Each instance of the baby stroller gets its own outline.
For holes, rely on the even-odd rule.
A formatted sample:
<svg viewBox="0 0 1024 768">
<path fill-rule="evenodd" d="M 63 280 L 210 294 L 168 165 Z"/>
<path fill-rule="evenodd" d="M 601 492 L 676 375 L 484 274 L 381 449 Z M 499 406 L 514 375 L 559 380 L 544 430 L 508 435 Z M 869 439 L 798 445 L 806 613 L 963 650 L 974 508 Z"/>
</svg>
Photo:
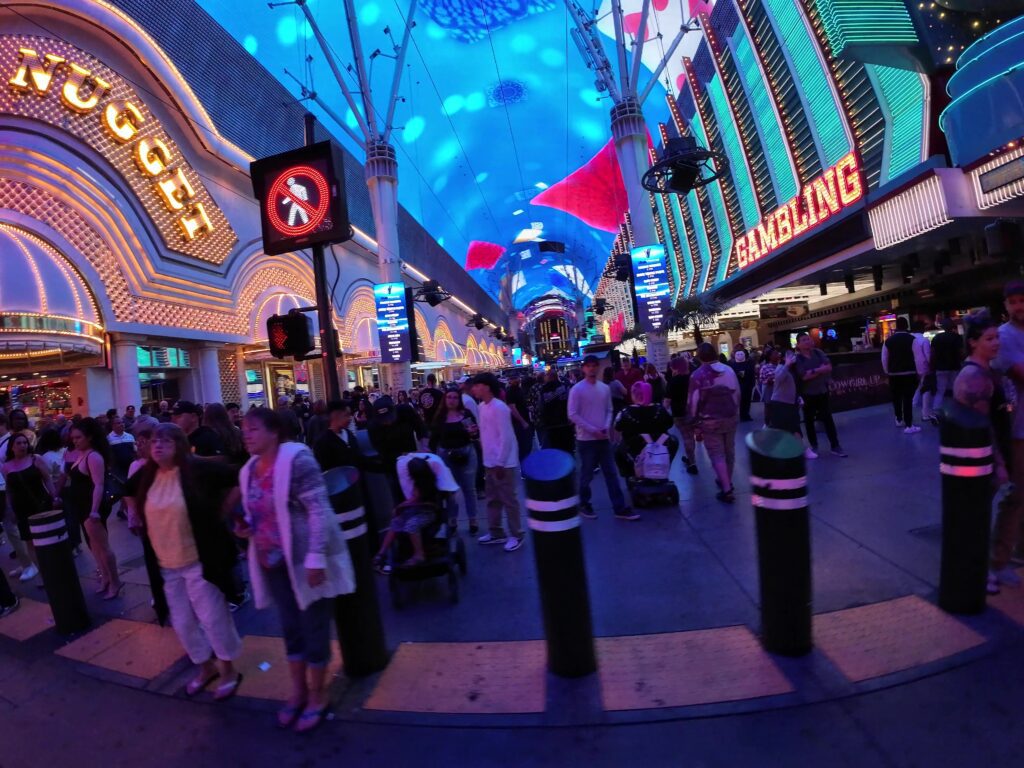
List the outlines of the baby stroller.
<svg viewBox="0 0 1024 768">
<path fill-rule="evenodd" d="M 634 507 L 674 506 L 679 503 L 678 487 L 669 477 L 669 470 L 679 445 L 678 439 L 666 432 L 656 439 L 645 433 L 632 440 L 623 440 L 619 447 L 616 458 L 620 473 L 625 478 Z"/>
<path fill-rule="evenodd" d="M 406 510 L 416 514 L 429 514 L 432 519 L 419 530 L 424 546 L 425 560 L 410 566 L 402 566 L 412 554 L 412 547 L 407 537 L 401 536 L 397 537 L 391 547 L 388 557 L 389 564 L 382 569 L 387 576 L 392 603 L 397 609 L 408 603 L 411 592 L 417 589 L 417 585 L 425 580 L 443 577 L 447 578 L 449 599 L 453 604 L 459 601 L 459 584 L 456 569 L 464 576 L 467 572 L 466 545 L 448 525 L 441 507 L 431 503 L 408 504 Z"/>
</svg>

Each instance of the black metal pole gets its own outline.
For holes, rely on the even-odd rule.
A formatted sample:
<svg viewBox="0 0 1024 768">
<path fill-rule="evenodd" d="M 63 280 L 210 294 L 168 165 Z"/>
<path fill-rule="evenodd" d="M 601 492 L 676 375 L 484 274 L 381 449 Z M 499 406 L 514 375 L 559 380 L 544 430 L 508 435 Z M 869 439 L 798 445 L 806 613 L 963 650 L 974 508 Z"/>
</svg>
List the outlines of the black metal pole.
<svg viewBox="0 0 1024 768">
<path fill-rule="evenodd" d="M 321 351 L 321 358 L 328 401 L 339 400 L 341 393 L 337 365 L 337 352 L 331 307 L 331 301 L 327 281 L 324 249 L 322 245 L 311 245 Z M 307 112 L 304 117 L 305 142 L 307 146 L 315 143 L 314 130 L 315 116 Z"/>
<path fill-rule="evenodd" d="M 62 510 L 52 510 L 29 516 L 29 528 L 44 586 L 58 633 L 68 635 L 83 631 L 91 625 L 72 552 L 65 515 Z"/>
<path fill-rule="evenodd" d="M 790 433 L 774 429 L 751 432 L 746 439 L 750 456 L 752 501 L 755 512 L 758 546 L 762 633 L 762 645 L 770 652 L 791 656 L 804 655 L 812 649 L 812 596 L 811 555 L 806 473 L 803 444 Z"/>
<path fill-rule="evenodd" d="M 985 611 L 990 537 L 991 511 L 994 489 L 992 481 L 993 465 L 993 451 L 990 426 L 986 417 L 954 401 L 944 408 L 940 428 L 940 466 L 942 490 L 942 541 L 938 604 L 946 612 L 961 614 L 976 614 Z"/>
<path fill-rule="evenodd" d="M 528 519 L 535 556 L 547 647 L 548 668 L 554 674 L 565 677 L 579 677 L 596 672 L 597 666 L 579 516 L 574 457 L 565 452 L 553 449 L 543 449 L 532 453 L 524 460 L 522 469 L 526 484 Z"/>
<path fill-rule="evenodd" d="M 380 671 L 387 665 L 389 658 L 380 613 L 374 572 L 367 533 L 368 529 L 359 479 L 359 471 L 353 467 L 337 467 L 325 473 L 324 478 L 336 517 L 347 543 L 354 569 L 356 584 L 355 592 L 335 598 L 335 619 L 345 674 L 350 677 L 361 677 Z"/>
</svg>

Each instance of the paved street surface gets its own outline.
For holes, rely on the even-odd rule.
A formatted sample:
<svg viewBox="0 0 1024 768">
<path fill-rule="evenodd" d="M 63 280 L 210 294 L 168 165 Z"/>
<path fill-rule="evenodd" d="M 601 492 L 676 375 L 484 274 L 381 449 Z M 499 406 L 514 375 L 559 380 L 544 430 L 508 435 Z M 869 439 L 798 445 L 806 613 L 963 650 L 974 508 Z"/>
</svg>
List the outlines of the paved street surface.
<svg viewBox="0 0 1024 768">
<path fill-rule="evenodd" d="M 121 601 L 92 601 L 88 555 L 79 560 L 97 629 L 68 644 L 52 630 L 38 585 L 20 585 L 26 607 L 0 623 L 0 767 L 38 766 L 57 760 L 94 765 L 563 765 L 572 760 L 596 765 L 711 766 L 1024 764 L 1024 736 L 1015 716 L 1024 690 L 1024 594 L 1007 589 L 981 617 L 953 618 L 934 608 L 941 538 L 937 430 L 906 437 L 894 428 L 889 410 L 877 408 L 836 416 L 848 460 L 827 455 L 809 463 L 814 569 L 815 651 L 800 660 L 775 657 L 760 650 L 756 547 L 744 448 L 739 450 L 736 505 L 717 503 L 710 468 L 702 456 L 698 478 L 680 474 L 681 508 L 648 510 L 637 524 L 613 520 L 600 475 L 594 479 L 599 520 L 582 522 L 601 673 L 576 682 L 545 675 L 537 590 L 531 543 L 513 554 L 469 544 L 470 569 L 458 605 L 449 604 L 442 580 L 400 610 L 391 607 L 381 582 L 382 611 L 394 659 L 386 673 L 361 681 L 334 680 L 335 719 L 305 738 L 274 729 L 272 713 L 286 691 L 276 617 L 247 605 L 236 616 L 244 637 L 246 679 L 236 700 L 226 704 L 186 700 L 179 691 L 189 672 L 172 635 L 155 627 L 137 545 L 118 522 L 112 533 L 129 587 Z"/>
</svg>

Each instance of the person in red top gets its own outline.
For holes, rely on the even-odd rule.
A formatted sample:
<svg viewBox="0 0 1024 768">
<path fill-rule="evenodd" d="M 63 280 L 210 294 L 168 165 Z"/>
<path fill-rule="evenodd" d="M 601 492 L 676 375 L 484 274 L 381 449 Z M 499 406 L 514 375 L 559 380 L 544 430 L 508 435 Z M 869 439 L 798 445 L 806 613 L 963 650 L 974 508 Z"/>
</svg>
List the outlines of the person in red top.
<svg viewBox="0 0 1024 768">
<path fill-rule="evenodd" d="M 623 385 L 627 393 L 627 404 L 632 403 L 628 395 L 632 390 L 632 385 L 638 381 L 642 381 L 644 377 L 642 368 L 632 366 L 632 359 L 628 356 L 621 357 L 622 367 L 615 375 L 616 380 L 620 381 Z"/>
</svg>

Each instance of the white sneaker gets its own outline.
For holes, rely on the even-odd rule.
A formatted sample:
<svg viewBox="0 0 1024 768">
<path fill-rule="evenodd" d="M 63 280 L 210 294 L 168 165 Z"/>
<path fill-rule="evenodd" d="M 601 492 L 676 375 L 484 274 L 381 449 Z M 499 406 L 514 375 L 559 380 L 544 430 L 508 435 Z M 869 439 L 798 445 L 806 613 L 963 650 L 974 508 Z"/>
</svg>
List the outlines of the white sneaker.
<svg viewBox="0 0 1024 768">
<path fill-rule="evenodd" d="M 29 565 L 21 574 L 18 581 L 25 582 L 29 581 L 37 576 L 39 572 L 37 567 L 33 565 Z"/>
<path fill-rule="evenodd" d="M 478 537 L 478 544 L 504 544 L 508 539 L 504 536 L 497 537 L 492 535 L 491 532 Z"/>
<path fill-rule="evenodd" d="M 995 577 L 1001 585 L 1012 587 L 1021 587 L 1021 578 L 1011 566 L 1007 566 L 995 572 Z"/>
<path fill-rule="evenodd" d="M 921 428 L 917 426 L 909 426 L 904 429 L 904 434 L 915 434 L 920 432 Z"/>
<path fill-rule="evenodd" d="M 507 552 L 512 552 L 520 548 L 523 542 L 521 537 L 510 536 L 502 549 Z"/>
<path fill-rule="evenodd" d="M 905 427 L 905 423 L 901 420 L 896 418 L 895 423 L 895 424 L 897 428 L 903 428 Z"/>
<path fill-rule="evenodd" d="M 818 459 L 818 454 L 814 450 L 809 447 L 805 449 L 804 455 L 805 459 Z"/>
</svg>

